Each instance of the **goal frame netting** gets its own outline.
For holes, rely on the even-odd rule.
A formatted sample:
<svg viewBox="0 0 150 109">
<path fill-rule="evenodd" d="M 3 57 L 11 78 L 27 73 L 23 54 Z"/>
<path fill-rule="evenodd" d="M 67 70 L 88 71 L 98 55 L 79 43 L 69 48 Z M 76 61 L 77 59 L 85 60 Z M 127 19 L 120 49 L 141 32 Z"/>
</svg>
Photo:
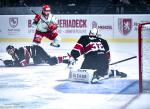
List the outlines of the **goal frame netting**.
<svg viewBox="0 0 150 109">
<path fill-rule="evenodd" d="M 139 61 L 139 70 L 138 68 L 139 72 L 139 93 L 142 93 L 143 91 L 143 61 L 142 57 L 143 53 L 142 55 L 143 51 L 142 52 L 143 48 L 142 50 L 143 46 L 143 41 L 142 34 L 142 30 L 145 25 L 149 25 L 150 23 L 150 22 L 145 22 L 147 23 L 139 23 L 138 26 L 138 51 L 139 57 L 138 55 Z"/>
</svg>

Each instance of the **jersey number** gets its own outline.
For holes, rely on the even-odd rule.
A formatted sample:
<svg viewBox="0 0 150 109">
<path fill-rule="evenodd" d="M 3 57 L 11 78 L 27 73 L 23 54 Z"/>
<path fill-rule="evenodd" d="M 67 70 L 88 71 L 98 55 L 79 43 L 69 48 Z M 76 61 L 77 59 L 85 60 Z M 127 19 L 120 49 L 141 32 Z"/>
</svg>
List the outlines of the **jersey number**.
<svg viewBox="0 0 150 109">
<path fill-rule="evenodd" d="M 99 50 L 104 51 L 105 50 L 104 47 L 101 42 L 94 42 L 90 43 L 92 46 L 91 50 L 92 48 L 92 51 L 96 51 Z"/>
</svg>

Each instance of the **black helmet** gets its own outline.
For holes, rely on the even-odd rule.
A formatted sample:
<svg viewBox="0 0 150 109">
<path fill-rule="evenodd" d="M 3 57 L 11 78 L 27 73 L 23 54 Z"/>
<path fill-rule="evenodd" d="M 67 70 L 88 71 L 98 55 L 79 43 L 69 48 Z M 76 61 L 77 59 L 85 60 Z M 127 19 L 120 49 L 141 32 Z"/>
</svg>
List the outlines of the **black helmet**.
<svg viewBox="0 0 150 109">
<path fill-rule="evenodd" d="M 14 46 L 10 45 L 6 47 L 6 51 L 11 51 L 9 50 L 14 49 Z"/>
</svg>

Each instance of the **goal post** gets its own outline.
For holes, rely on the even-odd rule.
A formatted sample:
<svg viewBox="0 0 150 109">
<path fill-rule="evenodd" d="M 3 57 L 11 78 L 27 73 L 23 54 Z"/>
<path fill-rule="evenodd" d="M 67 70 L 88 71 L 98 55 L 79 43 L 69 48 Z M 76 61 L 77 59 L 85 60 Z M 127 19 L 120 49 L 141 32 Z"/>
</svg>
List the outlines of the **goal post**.
<svg viewBox="0 0 150 109">
<path fill-rule="evenodd" d="M 139 62 L 139 93 L 148 92 L 146 91 L 150 92 L 150 87 L 149 89 L 148 83 L 150 83 L 149 80 L 150 82 L 150 76 L 149 78 L 150 73 L 148 73 L 150 70 L 148 72 L 148 69 L 147 69 L 149 65 L 147 65 L 149 61 L 147 56 L 148 53 L 145 52 L 148 52 L 150 49 L 150 22 L 145 22 L 147 23 L 140 23 L 138 26 L 138 50 L 139 58 L 138 56 Z M 146 77 L 147 75 L 147 79 Z"/>
</svg>

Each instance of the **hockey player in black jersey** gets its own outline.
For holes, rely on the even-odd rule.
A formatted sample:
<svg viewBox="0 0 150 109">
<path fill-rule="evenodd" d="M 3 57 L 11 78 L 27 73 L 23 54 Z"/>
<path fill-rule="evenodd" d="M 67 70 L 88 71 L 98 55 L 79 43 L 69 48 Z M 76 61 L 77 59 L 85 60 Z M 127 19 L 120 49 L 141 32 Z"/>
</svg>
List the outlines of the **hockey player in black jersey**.
<svg viewBox="0 0 150 109">
<path fill-rule="evenodd" d="M 90 30 L 89 35 L 84 35 L 80 37 L 80 38 L 75 45 L 70 54 L 70 64 L 74 63 L 77 58 L 82 55 L 84 55 L 84 60 L 81 66 L 81 69 L 95 69 L 96 71 L 94 74 L 93 78 L 95 78 L 99 79 L 99 77 L 105 77 L 103 76 L 108 75 L 109 66 L 110 58 L 110 53 L 109 46 L 106 40 L 102 38 L 98 35 L 98 30 L 95 28 L 94 28 Z M 117 71 L 116 74 L 122 77 L 126 77 L 127 75 L 121 72 Z M 108 76 L 113 76 L 113 72 Z"/>
<path fill-rule="evenodd" d="M 10 45 L 8 46 L 7 46 L 6 50 L 9 55 L 11 55 L 13 60 L 5 60 L 4 62 L 5 66 L 11 67 L 14 66 L 26 66 L 30 64 L 29 61 L 32 57 L 33 61 L 33 64 L 37 65 L 36 64 L 46 63 L 50 65 L 54 65 L 60 63 L 67 63 L 67 61 L 69 61 L 64 59 L 65 56 L 55 57 L 55 56 L 53 57 L 49 56 L 44 50 L 43 48 L 37 45 L 29 46 L 21 47 L 17 49 L 18 48 L 14 48 L 14 46 Z"/>
</svg>

